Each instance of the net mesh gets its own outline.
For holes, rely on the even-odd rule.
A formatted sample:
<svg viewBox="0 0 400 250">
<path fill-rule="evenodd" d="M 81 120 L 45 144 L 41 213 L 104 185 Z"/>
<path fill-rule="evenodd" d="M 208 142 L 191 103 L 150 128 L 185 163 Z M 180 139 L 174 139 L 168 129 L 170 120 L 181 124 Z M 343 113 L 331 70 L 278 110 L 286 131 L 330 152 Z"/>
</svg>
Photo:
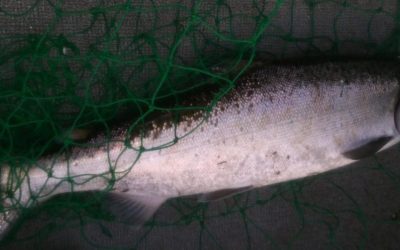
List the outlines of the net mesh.
<svg viewBox="0 0 400 250">
<path fill-rule="evenodd" d="M 90 1 L 34 0 L 24 1 L 2 0 L 0 4 L 0 156 L 0 164 L 9 166 L 16 171 L 5 186 L 13 186 L 22 181 L 27 166 L 31 165 L 43 155 L 64 152 L 73 146 L 86 144 L 79 139 L 90 137 L 94 131 L 109 131 L 112 126 L 131 116 L 130 124 L 141 123 L 157 111 L 185 110 L 185 106 L 176 107 L 183 93 L 195 92 L 210 85 L 218 85 L 225 94 L 254 60 L 276 60 L 326 58 L 396 58 L 399 54 L 399 12 L 397 2 L 388 0 L 320 1 L 145 1 Z M 389 249 L 395 246 L 399 237 L 400 217 L 400 173 L 396 164 L 396 149 L 346 170 L 257 190 L 220 202 L 201 205 L 190 199 L 175 199 L 167 202 L 150 222 L 138 231 L 122 223 L 113 222 L 111 216 L 100 209 L 98 199 L 81 195 L 67 195 L 50 200 L 37 209 L 24 210 L 24 219 L 17 222 L 7 241 L 5 246 L 25 248 L 80 247 L 84 249 L 112 248 L 147 249 L 172 248 L 177 249 L 196 248 L 200 249 L 303 248 L 374 248 L 382 245 Z M 2 207 L 3 213 L 13 208 Z"/>
</svg>

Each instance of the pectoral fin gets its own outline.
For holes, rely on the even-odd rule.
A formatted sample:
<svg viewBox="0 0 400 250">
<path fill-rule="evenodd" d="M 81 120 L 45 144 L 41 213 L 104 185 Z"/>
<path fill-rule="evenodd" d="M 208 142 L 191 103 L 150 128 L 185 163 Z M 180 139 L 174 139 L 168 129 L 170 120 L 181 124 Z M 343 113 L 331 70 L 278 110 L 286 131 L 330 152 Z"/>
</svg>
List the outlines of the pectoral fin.
<svg viewBox="0 0 400 250">
<path fill-rule="evenodd" d="M 157 210 L 165 201 L 167 197 L 163 197 L 151 195 L 135 195 L 123 193 L 109 192 L 111 193 L 107 194 L 103 202 L 105 209 L 113 214 L 116 218 L 116 219 L 130 224 L 138 227 L 144 224 L 147 220 L 151 218 Z"/>
<path fill-rule="evenodd" d="M 245 192 L 252 189 L 254 187 L 252 186 L 245 186 L 245 187 L 229 189 L 223 189 L 208 193 L 201 194 L 198 199 L 199 202 L 205 202 L 214 201 L 226 198 L 240 193 Z"/>
<path fill-rule="evenodd" d="M 359 146 L 353 148 L 343 153 L 344 156 L 350 159 L 356 160 L 364 158 L 372 155 L 379 151 L 385 144 L 389 142 L 392 138 L 391 136 L 385 136 L 377 138 L 376 138 L 369 140 L 364 141 L 359 144 Z"/>
</svg>

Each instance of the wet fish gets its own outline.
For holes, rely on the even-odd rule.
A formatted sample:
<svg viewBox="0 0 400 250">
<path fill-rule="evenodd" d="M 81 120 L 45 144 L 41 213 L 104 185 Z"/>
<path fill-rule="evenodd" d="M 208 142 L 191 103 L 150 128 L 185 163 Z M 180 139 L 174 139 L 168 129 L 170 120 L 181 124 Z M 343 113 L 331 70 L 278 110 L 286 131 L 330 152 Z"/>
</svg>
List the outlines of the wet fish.
<svg viewBox="0 0 400 250">
<path fill-rule="evenodd" d="M 253 69 L 238 80 L 234 89 L 218 101 L 211 111 L 182 111 L 177 124 L 171 116 L 165 116 L 147 123 L 143 129 L 126 137 L 126 130 L 116 131 L 111 141 L 101 138 L 94 140 L 95 147 L 74 150 L 69 156 L 48 157 L 37 162 L 27 170 L 23 168 L 12 170 L 3 166 L 1 179 L 3 204 L 6 208 L 17 205 L 32 206 L 57 194 L 70 192 L 111 189 L 104 199 L 104 207 L 124 221 L 139 225 L 147 221 L 168 198 L 198 194 L 198 201 L 209 201 L 221 199 L 254 188 L 305 177 L 335 169 L 371 155 L 399 142 L 400 117 L 398 72 L 400 67 L 396 62 L 358 61 L 354 62 L 329 62 L 303 65 L 295 64 L 266 65 Z M 211 105 L 213 97 L 200 95 L 188 101 L 187 107 Z M 22 183 L 10 183 L 15 176 L 24 176 Z"/>
</svg>

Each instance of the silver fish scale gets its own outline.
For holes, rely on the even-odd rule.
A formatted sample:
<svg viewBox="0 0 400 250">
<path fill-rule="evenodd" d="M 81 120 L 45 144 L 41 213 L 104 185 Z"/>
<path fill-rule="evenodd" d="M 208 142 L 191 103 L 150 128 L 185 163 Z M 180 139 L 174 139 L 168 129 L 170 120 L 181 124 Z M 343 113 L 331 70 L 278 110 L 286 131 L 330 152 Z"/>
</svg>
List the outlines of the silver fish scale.
<svg viewBox="0 0 400 250">
<path fill-rule="evenodd" d="M 398 97 L 399 87 L 397 78 L 398 66 L 396 62 L 334 62 L 328 63 L 301 65 L 286 64 L 276 65 L 266 65 L 262 68 L 252 69 L 237 82 L 237 86 L 219 101 L 205 121 L 202 112 L 183 114 L 181 123 L 171 127 L 171 121 L 148 124 L 149 133 L 141 140 L 137 136 L 130 141 L 133 148 L 128 148 L 121 142 L 110 143 L 107 151 L 104 147 L 90 150 L 90 153 L 80 152 L 70 159 L 67 167 L 66 161 L 61 159 L 55 162 L 43 160 L 41 164 L 51 166 L 52 175 L 41 169 L 32 169 L 29 173 L 30 182 L 25 181 L 21 186 L 22 191 L 19 200 L 25 205 L 30 199 L 29 186 L 33 193 L 37 192 L 54 194 L 72 191 L 97 190 L 106 188 L 113 176 L 111 172 L 115 171 L 117 177 L 124 176 L 123 180 L 115 184 L 115 188 L 131 194 L 154 195 L 172 197 L 210 192 L 221 189 L 269 185 L 335 169 L 348 164 L 354 161 L 343 156 L 344 152 L 370 139 L 388 136 L 398 139 L 398 134 L 394 122 L 394 111 Z M 172 142 L 176 134 L 179 139 L 175 145 L 160 149 L 153 148 Z M 139 155 L 138 150 L 141 146 L 148 150 Z M 2 178 L 2 185 L 7 181 L 6 173 Z M 68 175 L 73 182 L 64 181 Z"/>
<path fill-rule="evenodd" d="M 177 145 L 157 152 L 148 152 L 141 157 L 133 172 L 149 175 L 155 183 L 163 181 L 177 195 L 205 192 L 225 188 L 252 185 L 260 186 L 302 177 L 346 165 L 353 161 L 342 156 L 342 152 L 361 141 L 385 135 L 394 136 L 398 134 L 394 125 L 394 108 L 398 93 L 397 64 L 359 62 L 357 63 L 331 63 L 303 66 L 295 65 L 267 67 L 253 72 L 240 80 L 236 89 L 222 99 L 212 112 L 208 121 L 201 125 L 203 131 L 197 130 L 179 141 Z M 164 130 L 157 140 L 144 138 L 144 145 L 147 149 L 174 139 L 174 130 Z M 199 122 L 194 119 L 188 129 L 186 123 L 179 124 L 176 130 L 178 135 L 185 134 Z"/>
</svg>

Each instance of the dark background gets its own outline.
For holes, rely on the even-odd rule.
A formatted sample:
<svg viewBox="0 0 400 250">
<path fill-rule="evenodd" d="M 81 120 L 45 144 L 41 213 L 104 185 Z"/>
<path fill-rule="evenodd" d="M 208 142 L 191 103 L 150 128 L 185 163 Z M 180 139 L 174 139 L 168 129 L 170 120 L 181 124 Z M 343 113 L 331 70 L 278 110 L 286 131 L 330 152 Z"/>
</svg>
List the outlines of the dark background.
<svg viewBox="0 0 400 250">
<path fill-rule="evenodd" d="M 200 69 L 207 69 L 209 62 L 214 63 L 221 57 L 236 62 L 249 60 L 255 51 L 256 58 L 264 60 L 303 60 L 342 58 L 396 58 L 399 54 L 399 8 L 396 1 L 351 1 L 220 1 L 185 1 L 135 2 L 131 5 L 126 1 L 1 1 L 0 6 L 0 74 L 0 79 L 4 92 L 29 86 L 33 96 L 54 96 L 60 93 L 68 93 L 62 102 L 43 103 L 37 100 L 32 108 L 45 107 L 40 113 L 33 112 L 32 120 L 46 116 L 44 124 L 28 130 L 25 138 L 40 136 L 47 140 L 46 134 L 57 137 L 66 127 L 88 124 L 94 120 L 102 124 L 115 119 L 115 110 L 122 112 L 135 103 L 116 102 L 123 97 L 132 98 L 132 94 L 146 98 L 152 93 L 171 63 L 178 65 L 193 65 Z M 152 249 L 397 249 L 400 236 L 400 188 L 399 147 L 395 147 L 387 151 L 331 173 L 257 190 L 226 200 L 208 204 L 197 204 L 194 199 L 174 199 L 163 205 L 152 221 L 139 231 L 123 224 L 96 219 L 95 213 L 82 217 L 52 204 L 53 216 L 46 212 L 40 212 L 17 228 L 17 239 L 6 245 L 5 249 L 113 249 L 117 248 Z M 36 145 L 24 141 L 19 145 L 21 130 L 6 129 L 11 136 L 7 136 L 2 126 L 2 160 L 12 160 L 28 148 L 34 157 L 41 153 L 31 149 Z M 23 116 L 12 102 L 26 104 L 27 92 L 20 92 L 24 98 L 11 101 L 2 95 L 2 124 L 15 123 L 10 114 Z M 94 118 L 92 110 L 82 105 L 89 95 L 91 105 L 110 104 L 110 108 L 99 109 Z M 167 75 L 167 79 L 178 79 L 185 74 L 173 68 Z M 63 70 L 55 69 L 49 66 L 56 64 Z M 49 131 L 48 126 L 55 128 Z"/>
</svg>

